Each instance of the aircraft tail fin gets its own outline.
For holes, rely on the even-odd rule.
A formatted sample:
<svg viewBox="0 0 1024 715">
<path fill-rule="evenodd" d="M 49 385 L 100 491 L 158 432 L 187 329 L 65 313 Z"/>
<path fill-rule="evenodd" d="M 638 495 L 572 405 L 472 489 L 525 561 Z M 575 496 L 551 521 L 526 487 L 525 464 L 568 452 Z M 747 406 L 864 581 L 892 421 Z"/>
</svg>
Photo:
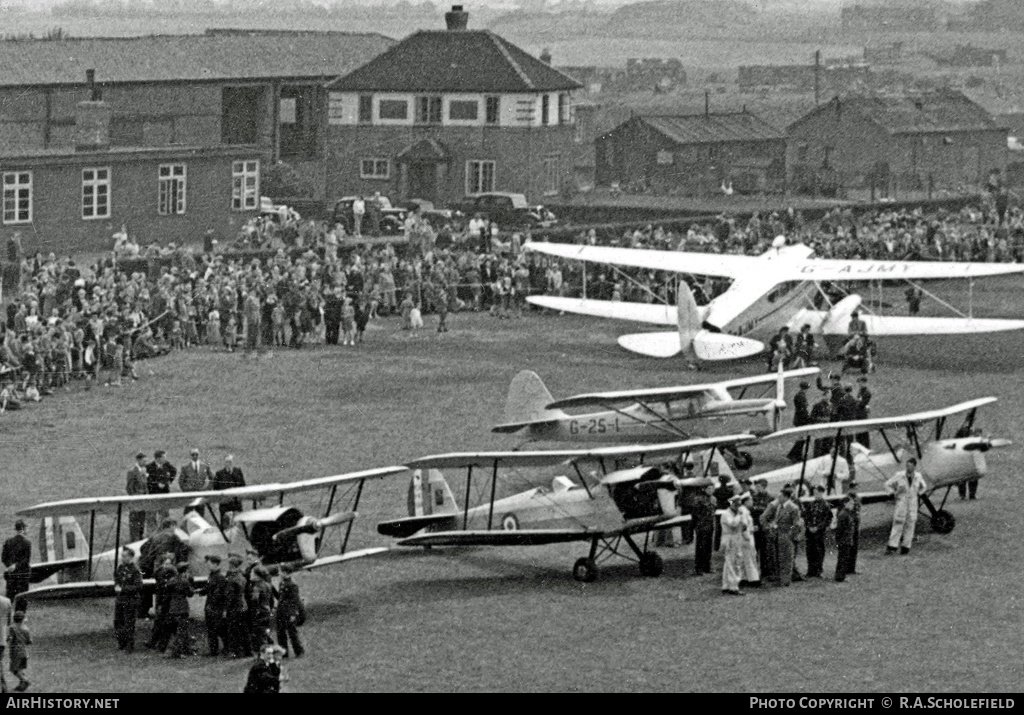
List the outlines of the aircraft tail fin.
<svg viewBox="0 0 1024 715">
<path fill-rule="evenodd" d="M 680 280 L 678 286 L 678 314 L 677 323 L 681 350 L 688 356 L 693 356 L 695 338 L 702 329 L 702 319 L 692 292 L 688 285 L 685 281 Z"/>
<path fill-rule="evenodd" d="M 742 359 L 763 352 L 765 345 L 759 341 L 724 333 L 711 331 L 705 328 L 702 315 L 687 284 L 681 280 L 678 291 L 678 328 L 680 348 L 689 360 L 708 361 L 716 361 Z"/>
<path fill-rule="evenodd" d="M 534 371 L 524 370 L 517 373 L 510 384 L 505 406 L 504 423 L 492 429 L 496 432 L 514 432 L 533 424 L 541 424 L 563 418 L 566 414 L 560 410 L 550 410 L 545 407 L 555 400 L 539 376 Z"/>
<path fill-rule="evenodd" d="M 409 516 L 417 517 L 444 514 L 455 514 L 460 511 L 448 484 L 440 470 L 428 469 L 425 475 L 423 470 L 414 470 L 410 482 L 408 496 L 408 506 Z"/>
</svg>

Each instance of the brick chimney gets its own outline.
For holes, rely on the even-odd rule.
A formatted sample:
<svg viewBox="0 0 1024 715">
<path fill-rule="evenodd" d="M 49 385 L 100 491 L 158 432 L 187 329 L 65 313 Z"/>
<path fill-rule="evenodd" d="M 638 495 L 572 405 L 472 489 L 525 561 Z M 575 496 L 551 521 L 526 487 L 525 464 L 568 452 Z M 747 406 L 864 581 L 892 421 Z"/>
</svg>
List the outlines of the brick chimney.
<svg viewBox="0 0 1024 715">
<path fill-rule="evenodd" d="M 95 86 L 95 71 L 90 69 L 86 74 L 87 82 L 90 92 L 90 100 L 79 102 L 76 107 L 75 118 L 75 139 L 76 151 L 84 152 L 89 151 L 102 151 L 108 149 L 110 145 L 111 108 L 106 102 L 102 101 L 100 90 Z"/>
<path fill-rule="evenodd" d="M 468 21 L 468 12 L 465 12 L 462 5 L 453 5 L 450 11 L 445 13 L 446 26 L 448 31 L 463 31 L 467 29 Z"/>
</svg>

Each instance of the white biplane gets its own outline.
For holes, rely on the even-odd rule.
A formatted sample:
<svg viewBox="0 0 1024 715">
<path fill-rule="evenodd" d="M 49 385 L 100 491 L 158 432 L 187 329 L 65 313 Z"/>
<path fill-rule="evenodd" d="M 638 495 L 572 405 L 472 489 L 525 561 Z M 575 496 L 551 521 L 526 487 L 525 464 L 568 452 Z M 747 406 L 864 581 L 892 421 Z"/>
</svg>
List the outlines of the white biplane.
<svg viewBox="0 0 1024 715">
<path fill-rule="evenodd" d="M 643 446 L 608 447 L 586 450 L 457 453 L 425 457 L 407 464 L 414 471 L 409 493 L 409 516 L 378 524 L 378 533 L 399 539 L 399 546 L 530 546 L 581 541 L 590 543 L 589 555 L 576 561 L 572 571 L 574 578 L 587 583 L 598 578 L 598 563 L 614 555 L 637 561 L 642 576 L 659 577 L 664 566 L 661 557 L 649 547 L 650 532 L 677 527 L 691 521 L 687 505 L 709 476 L 732 475 L 720 449 L 752 443 L 756 438 L 749 433 Z M 556 476 L 549 487 L 537 486 L 504 498 L 497 498 L 499 470 L 558 466 L 568 464 L 575 470 L 578 483 L 562 475 Z M 439 469 L 466 469 L 465 497 L 460 507 Z M 676 478 L 656 463 L 668 461 L 695 466 L 694 474 Z M 471 505 L 474 470 L 483 470 L 487 475 L 480 504 Z M 597 462 L 604 476 L 585 476 L 578 465 L 583 462 Z M 637 535 L 646 536 L 639 544 Z"/>
<path fill-rule="evenodd" d="M 814 259 L 812 249 L 801 244 L 773 248 L 759 256 L 716 254 L 527 242 L 524 249 L 562 258 L 690 275 L 731 278 L 731 286 L 704 306 L 698 308 L 691 292 L 680 281 L 678 305 L 652 304 L 530 295 L 529 303 L 554 310 L 650 324 L 677 326 L 675 331 L 620 336 L 618 343 L 627 350 L 654 357 L 671 357 L 680 353 L 695 361 L 737 360 L 765 351 L 766 341 L 784 325 L 795 331 L 808 323 L 815 334 L 826 336 L 846 336 L 852 312 L 861 308 L 862 297 L 853 293 L 833 303 L 821 287 L 822 282 L 880 282 L 905 281 L 919 289 L 919 281 L 929 279 L 968 279 L 1024 272 L 1024 264 Z M 983 333 L 1024 328 L 1024 320 L 974 318 L 937 299 L 960 315 L 953 317 L 886 316 L 865 313 L 862 317 L 870 336 Z M 815 308 L 815 300 L 820 297 L 829 305 L 826 309 Z"/>
<path fill-rule="evenodd" d="M 139 556 L 146 540 L 122 542 L 121 531 L 130 512 L 166 512 L 172 509 L 185 509 L 175 533 L 200 584 L 204 579 L 206 556 L 215 554 L 226 560 L 229 552 L 243 553 L 250 547 L 260 553 L 263 562 L 272 572 L 285 565 L 300 569 L 315 569 L 388 550 L 382 547 L 348 550 L 348 542 L 365 482 L 406 472 L 406 467 L 396 466 L 293 482 L 246 486 L 224 490 L 147 495 L 81 498 L 41 504 L 18 511 L 18 516 L 40 519 L 41 549 L 46 560 L 31 565 L 31 583 L 42 584 L 23 595 L 30 600 L 101 597 L 114 595 L 114 576 L 123 543 Z M 318 490 L 327 495 L 327 504 L 320 516 L 305 515 L 299 508 L 284 504 L 285 496 Z M 213 506 L 236 501 L 253 505 L 237 512 L 226 530 L 212 511 Z M 109 530 L 97 523 L 97 517 L 107 517 L 115 548 L 95 553 L 96 536 Z M 326 555 L 326 529 L 343 526 L 338 552 Z M 84 534 L 76 519 L 79 514 L 88 514 L 88 535 Z M 267 498 L 278 501 L 275 506 L 260 506 Z M 153 579 L 144 580 L 147 590 L 155 586 Z M 205 509 L 210 511 L 209 520 L 200 513 Z M 346 509 L 336 509 L 344 500 Z"/>
<path fill-rule="evenodd" d="M 1010 445 L 1010 440 L 983 436 L 976 426 L 978 409 L 996 402 L 996 397 L 985 397 L 938 409 L 904 415 L 808 425 L 782 430 L 760 438 L 763 443 L 802 442 L 803 459 L 798 463 L 756 476 L 776 485 L 787 483 L 795 486 L 798 495 L 808 493 L 811 487 L 821 485 L 826 488 L 827 499 L 834 501 L 842 497 L 851 479 L 856 479 L 860 501 L 867 504 L 891 501 L 893 497 L 884 487 L 884 483 L 901 469 L 901 465 L 908 456 L 915 456 L 929 489 L 919 500 L 930 517 L 932 530 L 948 534 L 955 526 L 955 517 L 944 508 L 952 487 L 984 477 L 987 472 L 986 453 L 992 448 Z M 864 444 L 876 432 L 887 449 L 882 452 L 873 452 Z M 963 422 L 953 431 L 951 437 L 945 437 L 948 418 L 965 415 Z M 925 423 L 935 422 L 931 437 L 924 440 Z M 944 491 L 941 502 L 935 505 L 930 495 Z M 817 457 L 810 457 L 814 446 L 827 453 Z M 906 439 L 899 443 L 892 432 L 902 432 Z"/>
</svg>

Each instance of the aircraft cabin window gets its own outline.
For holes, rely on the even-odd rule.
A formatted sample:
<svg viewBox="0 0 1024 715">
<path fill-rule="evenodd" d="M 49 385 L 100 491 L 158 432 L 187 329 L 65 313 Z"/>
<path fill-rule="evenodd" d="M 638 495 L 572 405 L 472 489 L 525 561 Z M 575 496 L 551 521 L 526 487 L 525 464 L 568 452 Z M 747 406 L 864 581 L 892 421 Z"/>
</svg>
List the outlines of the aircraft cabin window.
<svg viewBox="0 0 1024 715">
<path fill-rule="evenodd" d="M 74 550 L 76 547 L 76 534 L 72 531 L 66 531 L 65 534 L 65 548 L 68 550 Z"/>
</svg>

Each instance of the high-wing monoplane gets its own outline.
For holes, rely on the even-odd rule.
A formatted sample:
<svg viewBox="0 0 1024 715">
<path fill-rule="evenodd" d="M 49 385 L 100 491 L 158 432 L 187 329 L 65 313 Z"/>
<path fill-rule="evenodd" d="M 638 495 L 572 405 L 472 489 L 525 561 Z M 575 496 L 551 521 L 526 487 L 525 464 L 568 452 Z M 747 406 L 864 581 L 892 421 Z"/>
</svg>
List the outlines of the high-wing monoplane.
<svg viewBox="0 0 1024 715">
<path fill-rule="evenodd" d="M 977 427 L 977 410 L 998 400 L 994 397 L 985 397 L 938 409 L 904 415 L 808 425 L 782 430 L 760 438 L 765 443 L 798 441 L 803 447 L 803 459 L 795 464 L 757 476 L 773 484 L 789 483 L 797 488 L 798 494 L 807 493 L 812 485 L 823 485 L 830 500 L 840 499 L 852 475 L 858 483 L 858 495 L 864 504 L 890 501 L 892 497 L 883 484 L 900 469 L 900 465 L 909 455 L 919 459 L 918 468 L 928 484 L 928 492 L 920 499 L 931 520 L 932 529 L 939 533 L 949 533 L 955 527 L 955 517 L 944 508 L 951 489 L 970 480 L 981 479 L 987 472 L 986 454 L 991 448 L 1010 445 L 1009 440 L 984 436 Z M 872 452 L 864 443 L 877 434 L 886 448 L 884 452 Z M 947 421 L 959 415 L 964 415 L 964 419 L 955 430 L 947 430 Z M 942 492 L 941 502 L 936 505 L 930 495 Z M 934 423 L 930 438 L 926 438 L 927 423 Z M 817 457 L 810 456 L 815 452 L 826 452 Z M 944 437 L 944 432 L 952 432 L 952 436 Z M 905 439 L 897 439 L 900 432 Z"/>
<path fill-rule="evenodd" d="M 588 582 L 598 578 L 598 562 L 614 555 L 638 561 L 641 575 L 655 577 L 662 573 L 663 560 L 649 548 L 649 532 L 680 526 L 690 520 L 688 505 L 691 493 L 702 486 L 706 477 L 732 473 L 720 454 L 723 447 L 752 443 L 753 435 L 741 434 L 643 446 L 608 447 L 586 450 L 457 453 L 425 457 L 407 464 L 414 471 L 409 494 L 409 516 L 378 524 L 378 533 L 399 539 L 398 546 L 528 546 L 581 541 L 590 543 L 589 555 L 576 560 L 572 573 L 575 579 Z M 555 476 L 550 488 L 538 485 L 504 498 L 497 498 L 499 482 L 520 479 L 525 484 L 534 484 L 515 474 L 499 477 L 500 470 L 559 466 L 568 464 L 576 472 L 577 482 L 564 475 Z M 466 469 L 466 488 L 460 508 L 440 469 Z M 603 476 L 585 475 L 579 464 L 589 462 L 600 465 Z M 475 475 L 479 470 L 485 473 L 476 503 L 471 505 Z M 681 475 L 673 476 L 665 460 L 685 467 Z M 692 474 L 684 470 L 687 463 L 693 464 Z M 677 501 L 676 490 L 684 490 Z"/>
<path fill-rule="evenodd" d="M 687 439 L 696 434 L 743 430 L 729 429 L 736 418 L 742 419 L 754 434 L 764 434 L 778 430 L 780 416 L 785 407 L 785 380 L 819 374 L 818 367 L 782 371 L 781 366 L 777 374 L 765 374 L 712 383 L 582 394 L 555 401 L 537 373 L 523 370 L 511 382 L 505 408 L 505 422 L 491 429 L 497 433 L 514 433 L 524 431 L 530 441 L 602 442 L 629 443 Z M 563 409 L 603 407 L 599 412 L 568 414 Z M 711 421 L 722 422 L 729 419 L 729 424 L 713 429 Z M 742 469 L 751 466 L 744 457 L 736 465 Z M 773 386 L 775 395 L 763 395 L 763 388 Z M 748 397 L 747 392 L 762 389 L 761 394 Z"/>
<path fill-rule="evenodd" d="M 226 559 L 228 552 L 244 553 L 249 546 L 259 552 L 265 565 L 274 570 L 286 564 L 298 569 L 315 569 L 388 550 L 382 547 L 348 550 L 349 537 L 365 482 L 406 472 L 405 467 L 395 466 L 294 482 L 245 486 L 224 490 L 148 495 L 81 498 L 41 504 L 18 511 L 19 516 L 41 518 L 40 541 L 45 561 L 31 565 L 31 582 L 36 584 L 56 578 L 57 583 L 46 583 L 24 594 L 29 599 L 57 599 L 110 596 L 114 594 L 113 576 L 124 542 L 138 557 L 146 540 L 122 542 L 122 528 L 131 512 L 165 512 L 172 509 L 185 509 L 175 533 L 196 575 L 205 573 L 204 558 L 214 553 Z M 320 516 L 305 515 L 301 509 L 284 504 L 285 496 L 320 490 L 328 500 Z M 231 525 L 225 529 L 213 512 L 213 506 L 236 501 L 252 505 L 235 514 Z M 327 529 L 342 526 L 337 552 L 328 554 Z M 97 553 L 94 545 L 99 535 L 113 534 L 114 548 Z M 88 514 L 87 533 L 79 526 L 76 515 Z M 261 506 L 264 500 L 276 500 L 276 506 Z M 147 589 L 153 586 L 152 578 L 145 580 Z M 201 511 L 209 510 L 209 520 Z M 100 525 L 97 516 L 108 523 Z"/>
<path fill-rule="evenodd" d="M 545 296 L 529 296 L 529 303 L 561 311 L 659 325 L 677 326 L 675 331 L 620 336 L 618 343 L 627 350 L 654 357 L 670 357 L 681 353 L 698 362 L 746 358 L 765 350 L 765 341 L 784 325 L 795 331 L 808 323 L 814 333 L 825 336 L 846 336 L 852 312 L 862 308 L 862 296 L 853 293 L 833 303 L 822 283 L 853 282 L 867 283 L 904 281 L 936 298 L 918 283 L 927 279 L 968 279 L 1024 272 L 1024 265 L 956 262 L 841 260 L 812 258 L 813 249 L 801 244 L 773 248 L 759 256 L 699 253 L 529 242 L 523 249 L 563 258 L 689 275 L 731 278 L 728 289 L 699 308 L 690 290 L 680 281 L 678 306 Z M 977 318 L 953 309 L 957 317 L 928 317 L 861 314 L 870 336 L 983 333 L 1024 328 L 1024 320 Z"/>
</svg>

